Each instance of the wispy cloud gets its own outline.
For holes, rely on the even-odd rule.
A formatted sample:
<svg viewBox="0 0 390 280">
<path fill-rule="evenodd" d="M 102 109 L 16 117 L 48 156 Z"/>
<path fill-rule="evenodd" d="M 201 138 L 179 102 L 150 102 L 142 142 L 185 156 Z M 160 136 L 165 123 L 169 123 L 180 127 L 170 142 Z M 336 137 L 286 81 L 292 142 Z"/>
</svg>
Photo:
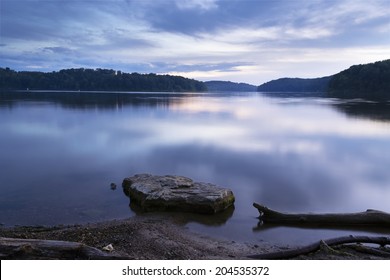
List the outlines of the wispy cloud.
<svg viewBox="0 0 390 280">
<path fill-rule="evenodd" d="M 208 10 L 217 8 L 218 6 L 217 4 L 218 0 L 176 0 L 175 2 L 177 6 L 181 9 L 195 9 L 199 8 L 204 10 Z"/>
<path fill-rule="evenodd" d="M 390 58 L 390 18 L 390 4 L 389 0 L 291 1 L 211 0 L 145 0 L 71 1 L 3 0 L 0 19 L 1 37 L 0 59 L 5 66 L 22 69 L 32 65 L 48 70 L 72 67 L 107 67 L 130 71 L 166 73 L 178 73 L 185 76 L 203 79 L 214 78 L 248 82 L 257 84 L 283 76 L 322 76 L 332 74 L 353 64 L 370 62 Z"/>
</svg>

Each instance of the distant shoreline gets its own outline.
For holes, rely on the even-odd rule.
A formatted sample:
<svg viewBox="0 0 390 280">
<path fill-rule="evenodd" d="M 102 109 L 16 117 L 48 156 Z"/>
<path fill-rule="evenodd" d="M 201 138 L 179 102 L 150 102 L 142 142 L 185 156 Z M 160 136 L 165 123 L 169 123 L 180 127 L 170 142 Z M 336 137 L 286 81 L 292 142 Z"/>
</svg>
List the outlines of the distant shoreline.
<svg viewBox="0 0 390 280">
<path fill-rule="evenodd" d="M 16 90 L 18 89 L 0 89 L 0 93 L 20 92 L 21 93 L 103 93 L 108 93 L 129 94 L 159 94 L 157 93 L 166 94 L 181 94 L 179 95 L 186 94 L 206 94 L 209 92 L 197 92 L 187 91 L 189 92 L 183 91 L 127 91 L 105 90 L 61 90 L 39 89 L 31 89 L 33 90 L 28 89 L 20 90 L 22 89 Z"/>
</svg>

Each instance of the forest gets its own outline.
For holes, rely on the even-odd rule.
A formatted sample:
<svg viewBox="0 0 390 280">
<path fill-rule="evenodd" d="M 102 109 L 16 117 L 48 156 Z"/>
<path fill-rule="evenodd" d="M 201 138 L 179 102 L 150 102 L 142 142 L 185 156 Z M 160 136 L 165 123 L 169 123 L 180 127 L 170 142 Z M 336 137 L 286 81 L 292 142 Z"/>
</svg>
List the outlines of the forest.
<svg viewBox="0 0 390 280">
<path fill-rule="evenodd" d="M 388 60 L 380 61 L 373 63 L 361 65 L 355 65 L 339 73 L 332 76 L 328 86 L 328 95 L 332 97 L 345 98 L 355 98 L 378 99 L 386 99 L 390 98 L 390 59 Z"/>
<path fill-rule="evenodd" d="M 109 69 L 87 69 L 83 68 L 46 72 L 15 71 L 9 68 L 0 68 L 0 90 L 46 90 L 91 91 L 122 91 L 145 92 L 194 92 L 217 91 L 255 91 L 256 87 L 248 84 L 223 81 L 213 81 L 203 82 L 178 76 L 150 74 L 126 73 Z M 390 59 L 373 63 L 353 66 L 334 75 L 320 78 L 307 79 L 295 78 L 283 78 L 267 82 L 257 87 L 257 91 L 274 95 L 283 95 L 283 93 L 297 93 L 303 96 L 324 96 L 342 98 L 390 99 Z"/>
<path fill-rule="evenodd" d="M 388 100 L 390 97 L 390 59 L 367 64 L 355 65 L 345 70 L 331 76 L 310 79 L 294 78 L 283 78 L 266 82 L 258 87 L 257 91 L 272 95 L 281 96 L 292 93 L 296 93 L 300 96 L 318 96 L 319 93 L 324 97 L 347 98 L 362 98 L 372 100 Z"/>
<path fill-rule="evenodd" d="M 49 72 L 14 71 L 8 68 L 0 68 L 0 89 L 5 90 L 58 90 L 81 91 L 128 91 L 151 92 L 202 92 L 207 90 L 207 86 L 203 82 L 178 76 L 150 74 L 126 73 L 109 69 L 71 69 Z"/>
<path fill-rule="evenodd" d="M 203 83 L 205 83 L 208 89 L 208 91 L 213 92 L 219 92 L 217 91 L 224 92 L 255 92 L 257 87 L 253 85 L 245 83 L 239 83 L 228 81 L 207 81 Z"/>
<path fill-rule="evenodd" d="M 282 78 L 275 80 L 270 81 L 258 86 L 257 91 L 262 92 L 273 92 L 277 93 L 286 92 L 310 92 L 315 93 L 322 92 L 326 92 L 330 78 L 331 77 L 323 77 L 321 78 L 313 78 L 309 79 L 297 78 Z"/>
</svg>

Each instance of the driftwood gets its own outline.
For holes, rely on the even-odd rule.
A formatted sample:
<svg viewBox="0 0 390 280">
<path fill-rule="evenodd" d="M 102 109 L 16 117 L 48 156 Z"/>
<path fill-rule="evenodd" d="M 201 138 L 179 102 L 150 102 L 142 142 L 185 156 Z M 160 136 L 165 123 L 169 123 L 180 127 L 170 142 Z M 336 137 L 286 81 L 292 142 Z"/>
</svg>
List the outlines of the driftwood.
<svg viewBox="0 0 390 280">
<path fill-rule="evenodd" d="M 388 259 L 390 259 L 390 252 L 388 248 L 386 251 L 386 247 L 379 248 L 375 248 L 366 246 L 362 246 L 361 244 L 350 244 L 348 245 L 344 245 L 345 248 L 354 250 L 355 251 L 365 254 L 375 255 L 376 256 Z"/>
<path fill-rule="evenodd" d="M 263 223 L 282 224 L 290 224 L 302 225 L 317 224 L 321 226 L 378 226 L 390 228 L 390 214 L 385 212 L 369 209 L 365 212 L 351 213 L 336 213 L 314 214 L 294 214 L 284 213 L 272 210 L 262 205 L 253 202 L 253 206 L 258 209 L 260 214 L 259 218 Z"/>
<path fill-rule="evenodd" d="M 115 254 L 104 252 L 96 248 L 88 246 L 84 244 L 76 242 L 60 241 L 52 240 L 30 239 L 0 238 L 0 259 L 124 259 L 120 256 Z"/>
<path fill-rule="evenodd" d="M 248 258 L 257 259 L 287 259 L 296 257 L 302 255 L 308 254 L 316 251 L 320 249 L 322 245 L 327 246 L 331 246 L 344 244 L 355 243 L 365 243 L 378 244 L 382 246 L 389 245 L 390 243 L 390 237 L 380 237 L 358 236 L 354 236 L 350 235 L 352 236 L 347 236 L 330 239 L 326 240 L 322 240 L 300 248 L 282 251 L 252 255 L 248 256 Z"/>
</svg>

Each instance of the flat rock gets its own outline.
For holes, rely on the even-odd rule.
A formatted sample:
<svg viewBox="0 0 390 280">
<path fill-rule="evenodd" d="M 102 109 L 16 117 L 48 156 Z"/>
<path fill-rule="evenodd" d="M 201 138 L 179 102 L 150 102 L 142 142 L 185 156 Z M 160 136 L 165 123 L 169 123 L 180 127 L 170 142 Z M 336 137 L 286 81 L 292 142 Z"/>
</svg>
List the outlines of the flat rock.
<svg viewBox="0 0 390 280">
<path fill-rule="evenodd" d="M 143 211 L 180 211 L 197 213 L 212 214 L 222 211 L 233 205 L 235 199 L 233 193 L 230 189 L 222 188 L 209 183 L 194 182 L 192 179 L 180 176 L 173 176 L 169 175 L 163 176 L 157 176 L 149 174 L 138 174 L 124 179 L 122 185 L 124 192 L 130 197 L 131 203 L 135 203 L 141 207 Z"/>
</svg>

